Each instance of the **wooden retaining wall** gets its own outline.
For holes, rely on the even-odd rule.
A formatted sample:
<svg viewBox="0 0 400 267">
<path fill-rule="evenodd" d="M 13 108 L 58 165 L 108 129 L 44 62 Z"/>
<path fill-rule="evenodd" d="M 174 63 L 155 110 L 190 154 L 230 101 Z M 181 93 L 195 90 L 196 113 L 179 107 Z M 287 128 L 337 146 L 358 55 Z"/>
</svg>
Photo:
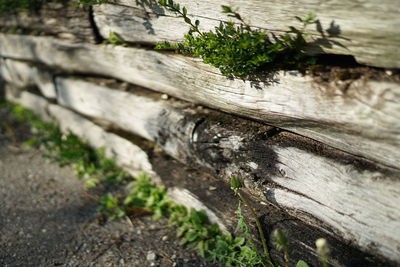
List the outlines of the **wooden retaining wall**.
<svg viewBox="0 0 400 267">
<path fill-rule="evenodd" d="M 177 19 L 155 4 L 139 5 L 135 1 L 119 0 L 109 4 L 72 11 L 70 5 L 48 4 L 37 14 L 22 13 L 0 17 L 0 28 L 10 31 L 11 27 L 19 27 L 31 35 L 0 33 L 0 75 L 4 81 L 8 99 L 33 109 L 44 118 L 58 122 L 65 131 L 72 131 L 94 146 L 107 148 L 106 152 L 133 175 L 146 170 L 157 182 L 169 185 L 171 196 L 178 200 L 207 210 L 210 217 L 226 231 L 230 231 L 235 222 L 234 211 L 236 202 L 227 183 L 232 175 L 240 176 L 268 230 L 283 228 L 288 232 L 294 245 L 293 260 L 301 258 L 315 264 L 316 260 L 313 241 L 319 237 L 327 237 L 332 247 L 331 264 L 335 266 L 394 266 L 400 263 L 400 83 L 397 69 L 400 65 L 398 4 L 388 0 L 378 5 L 371 1 L 356 4 L 351 1 L 324 2 L 304 0 L 295 5 L 272 1 L 217 1 L 204 1 L 200 4 L 185 0 L 179 1 L 188 8 L 190 15 L 201 18 L 201 26 L 208 30 L 226 18 L 217 11 L 221 3 L 237 7 L 252 26 L 279 32 L 296 23 L 290 18 L 314 11 L 320 19 L 319 29 L 314 30 L 309 52 L 353 55 L 358 62 L 385 69 L 359 66 L 350 70 L 336 67 L 320 72 L 279 71 L 254 80 L 228 79 L 215 69 L 197 59 L 153 50 L 146 47 L 122 47 L 95 43 L 113 32 L 118 33 L 124 40 L 138 44 L 152 44 L 163 40 L 178 41 L 188 29 Z M 334 77 L 348 71 L 358 73 L 355 79 L 338 79 Z"/>
</svg>

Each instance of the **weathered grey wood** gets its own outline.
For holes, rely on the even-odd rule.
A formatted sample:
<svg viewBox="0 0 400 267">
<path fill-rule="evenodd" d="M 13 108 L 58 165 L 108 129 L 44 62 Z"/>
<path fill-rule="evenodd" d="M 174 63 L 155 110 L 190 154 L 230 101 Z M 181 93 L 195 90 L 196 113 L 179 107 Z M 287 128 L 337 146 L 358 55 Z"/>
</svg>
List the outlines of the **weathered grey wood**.
<svg viewBox="0 0 400 267">
<path fill-rule="evenodd" d="M 188 164 L 194 165 L 227 179 L 233 174 L 244 178 L 247 185 L 256 195 L 288 210 L 292 214 L 315 224 L 314 217 L 336 230 L 335 234 L 340 236 L 367 251 L 385 256 L 400 263 L 399 251 L 400 237 L 399 233 L 400 225 L 400 172 L 382 169 L 347 154 L 333 150 L 304 138 L 288 133 L 277 133 L 274 128 L 227 117 L 221 114 L 199 109 L 174 101 L 166 101 L 145 95 L 113 90 L 87 82 L 69 78 L 57 78 L 58 103 L 88 116 L 109 120 L 121 128 L 157 143 L 170 155 Z"/>
<path fill-rule="evenodd" d="M 94 20 L 98 28 L 101 35 L 104 39 L 108 39 L 110 32 L 116 33 L 124 40 L 128 42 L 156 44 L 155 43 L 166 41 L 178 42 L 183 40 L 183 36 L 187 33 L 189 29 L 188 24 L 179 19 L 169 16 L 162 15 L 160 16 L 154 13 L 149 13 L 142 9 L 110 4 L 106 4 L 94 7 Z M 219 21 L 205 18 L 195 17 L 193 18 L 208 22 L 200 25 L 200 29 L 203 31 L 208 31 L 219 25 Z"/>
<path fill-rule="evenodd" d="M 41 117 L 41 119 L 47 122 L 51 122 L 53 120 L 52 119 L 49 114 L 47 109 L 48 107 L 48 102 L 45 98 L 39 97 L 31 93 L 24 91 L 23 91 L 19 94 L 18 95 L 14 94 L 15 90 L 10 84 L 6 84 L 5 96 L 7 100 L 15 103 L 30 109 L 39 116 Z"/>
<path fill-rule="evenodd" d="M 141 148 L 122 138 L 112 133 L 108 133 L 99 126 L 77 114 L 59 106 L 51 104 L 45 99 L 41 97 L 25 91 L 21 92 L 20 96 L 15 96 L 7 89 L 6 94 L 8 100 L 30 109 L 47 121 L 56 121 L 64 132 L 72 132 L 94 147 L 99 148 L 104 147 L 107 157 L 114 158 L 119 165 L 129 172 L 132 176 L 136 176 L 143 171 L 148 173 L 155 179 L 159 179 L 157 175 L 153 170 L 146 153 Z"/>
<path fill-rule="evenodd" d="M 37 11 L 25 12 L 20 12 L 13 14 L 2 14 L 0 17 L 0 27 L 7 28 L 12 30 L 21 28 L 29 33 L 45 35 L 54 35 L 60 38 L 80 42 L 88 42 L 93 43 L 97 41 L 90 20 L 89 8 L 77 8 L 73 6 L 73 1 L 69 1 L 68 3 L 44 3 L 41 9 Z"/>
<path fill-rule="evenodd" d="M 98 148 L 105 148 L 106 156 L 115 159 L 119 166 L 125 169 L 134 177 L 144 171 L 151 176 L 153 180 L 162 183 L 157 173 L 155 173 L 149 160 L 147 153 L 139 147 L 125 139 L 106 131 L 97 125 L 81 116 L 69 110 L 57 105 L 51 104 L 42 97 L 23 91 L 18 98 L 11 95 L 13 94 L 7 94 L 8 100 L 21 105 L 32 110 L 47 121 L 55 120 L 64 133 L 72 132 L 88 143 L 92 146 Z M 179 187 L 173 187 L 168 189 L 168 194 L 175 202 L 197 210 L 204 210 L 212 223 L 217 223 L 222 231 L 229 233 L 223 221 L 211 210 L 195 195 L 186 189 Z"/>
<path fill-rule="evenodd" d="M 373 66 L 392 68 L 400 68 L 399 48 L 400 38 L 400 6 L 396 0 L 354 2 L 350 0 L 340 1 L 319 1 L 313 0 L 289 1 L 267 0 L 269 1 L 249 0 L 207 0 L 199 2 L 186 0 L 179 0 L 180 5 L 187 7 L 188 13 L 195 19 L 200 17 L 201 25 L 205 30 L 212 29 L 221 20 L 226 21 L 230 19 L 222 11 L 221 5 L 228 5 L 239 12 L 248 24 L 275 32 L 287 31 L 289 26 L 301 27 L 300 23 L 293 17 L 298 16 L 303 17 L 310 12 L 316 13 L 320 22 L 319 27 L 314 26 L 310 27 L 310 32 L 314 34 L 310 52 L 317 53 L 328 53 L 354 55 L 358 62 Z M 174 18 L 172 14 L 155 5 L 148 7 L 140 7 L 141 1 L 129 0 L 119 0 L 115 2 L 123 6 L 109 5 L 103 5 L 95 8 L 95 21 L 104 37 L 107 38 L 110 30 L 120 34 L 126 41 L 145 41 L 150 42 L 168 40 L 174 41 L 183 38 L 183 34 L 187 32 L 187 27 L 180 21 Z M 129 7 L 136 8 L 129 11 Z"/>
<path fill-rule="evenodd" d="M 17 61 L 8 59 L 0 59 L 0 75 L 3 79 L 5 81 L 20 90 L 29 87 L 37 87 L 45 97 L 52 99 L 56 99 L 56 92 L 55 85 L 53 81 L 53 74 L 47 70 L 42 69 L 26 62 Z"/>
<path fill-rule="evenodd" d="M 177 97 L 189 101 L 261 121 L 306 136 L 347 152 L 394 167 L 399 169 L 400 155 L 400 119 L 399 84 L 391 82 L 358 79 L 342 90 L 340 84 L 333 82 L 326 84 L 315 82 L 312 77 L 293 71 L 276 73 L 272 80 L 266 78 L 265 82 L 235 79 L 231 80 L 221 75 L 218 70 L 191 58 L 169 54 L 163 54 L 142 49 L 109 46 L 97 46 L 86 44 L 73 44 L 46 37 L 36 37 L 8 35 L 0 34 L 0 55 L 4 57 L 28 60 L 44 63 L 48 66 L 61 68 L 68 71 L 96 74 L 113 77 Z"/>
<path fill-rule="evenodd" d="M 236 202 L 228 187 L 210 178 L 203 179 L 202 175 L 192 169 L 190 174 L 183 168 L 178 166 L 172 161 L 161 156 L 159 160 L 154 159 L 154 152 L 152 152 L 153 156 L 151 160 L 152 169 L 162 176 L 162 181 L 167 183 L 171 187 L 178 185 L 180 187 L 173 190 L 176 194 L 172 193 L 173 196 L 180 195 L 177 199 L 178 203 L 185 204 L 194 197 L 202 202 L 196 202 L 200 208 L 209 211 L 207 204 L 211 205 L 213 215 L 217 214 L 217 222 L 222 222 L 232 226 L 232 220 Z M 300 258 L 313 264 L 317 264 L 315 253 L 313 247 L 314 240 L 322 236 L 328 238 L 332 251 L 333 257 L 330 259 L 332 264 L 336 266 L 346 265 L 348 261 L 356 259 L 361 261 L 364 266 L 372 266 L 379 265 L 392 266 L 387 262 L 383 263 L 380 259 L 375 258 L 371 255 L 364 255 L 345 245 L 340 241 L 314 228 L 318 223 L 310 227 L 294 218 L 285 216 L 278 210 L 271 206 L 253 204 L 261 211 L 258 212 L 268 211 L 268 215 L 263 222 L 273 229 L 283 229 L 289 233 L 291 245 L 297 249 L 291 251 L 293 263 Z M 60 106 L 52 105 L 48 108 L 49 103 L 44 99 L 24 91 L 20 96 L 26 100 L 23 101 L 19 98 L 12 98 L 12 100 L 32 109 L 36 112 L 48 116 L 48 112 L 61 123 L 64 130 L 70 130 L 94 145 L 104 144 L 108 151 L 112 151 L 112 156 L 126 158 L 144 163 L 148 166 L 149 162 L 147 157 L 137 157 L 136 153 L 126 154 L 127 149 L 122 149 L 115 143 L 120 143 L 124 146 L 133 147 L 131 143 L 113 134 L 108 133 L 99 128 L 88 120 Z M 272 254 L 276 257 L 281 257 L 282 254 L 272 249 Z M 208 191 L 208 184 L 211 183 L 216 186 L 212 191 Z M 220 203 L 221 198 L 229 202 L 225 203 Z M 225 148 L 230 149 L 225 142 Z M 367 256 L 368 260 L 361 260 Z M 173 171 L 178 168 L 180 171 Z M 144 166 L 136 164 L 135 166 Z M 91 134 L 87 134 L 88 130 Z M 220 141 L 220 145 L 224 143 Z M 167 170 L 164 169 L 168 166 Z"/>
</svg>

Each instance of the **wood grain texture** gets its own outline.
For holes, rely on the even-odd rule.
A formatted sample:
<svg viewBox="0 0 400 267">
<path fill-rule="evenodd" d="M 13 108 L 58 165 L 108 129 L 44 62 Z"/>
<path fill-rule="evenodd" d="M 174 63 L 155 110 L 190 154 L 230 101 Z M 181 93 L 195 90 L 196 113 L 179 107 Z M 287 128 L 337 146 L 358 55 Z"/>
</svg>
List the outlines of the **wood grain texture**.
<svg viewBox="0 0 400 267">
<path fill-rule="evenodd" d="M 283 208 L 293 215 L 311 223 L 315 223 L 314 217 L 330 227 L 324 229 L 335 229 L 330 233 L 354 243 L 365 251 L 382 255 L 400 263 L 399 253 L 400 235 L 396 234 L 400 228 L 400 212 L 398 208 L 400 204 L 400 172 L 379 168 L 367 162 L 313 142 L 308 139 L 285 132 L 278 133 L 274 128 L 255 123 L 233 118 L 219 113 L 199 109 L 174 101 L 166 101 L 152 97 L 110 89 L 91 83 L 74 79 L 57 78 L 58 103 L 85 115 L 108 120 L 123 129 L 157 143 L 170 155 L 187 164 L 198 167 L 228 180 L 231 175 L 237 175 L 243 178 L 247 187 L 260 199 L 265 199 Z"/>
<path fill-rule="evenodd" d="M 6 84 L 5 96 L 7 100 L 20 105 L 27 108 L 31 110 L 43 120 L 51 123 L 52 119 L 48 112 L 48 106 L 49 102 L 45 98 L 37 96 L 33 94 L 26 91 L 22 91 L 19 95 L 14 94 L 15 90 L 11 84 Z"/>
<path fill-rule="evenodd" d="M 95 74 L 116 78 L 185 100 L 264 122 L 308 137 L 339 149 L 399 169 L 400 155 L 400 119 L 400 85 L 396 83 L 361 79 L 356 80 L 343 90 L 334 82 L 327 84 L 316 83 L 311 76 L 304 76 L 295 71 L 279 72 L 272 77 L 266 77 L 264 82 L 235 79 L 231 80 L 221 75 L 218 70 L 200 62 L 198 60 L 177 55 L 159 53 L 142 49 L 110 46 L 98 46 L 86 44 L 75 44 L 46 37 L 19 36 L 0 34 L 0 56 L 39 62 L 51 67 L 60 68 L 66 71 Z"/>
<path fill-rule="evenodd" d="M 24 91 L 17 97 L 7 94 L 7 100 L 17 103 L 33 111 L 42 118 L 49 122 L 52 121 L 57 123 L 63 132 L 67 133 L 71 132 L 95 148 L 105 148 L 106 156 L 115 159 L 118 165 L 126 170 L 134 177 L 143 172 L 149 174 L 152 179 L 161 184 L 163 183 L 158 174 L 154 172 L 152 165 L 146 152 L 142 148 L 123 138 L 107 131 L 76 113 L 58 105 L 50 104 L 46 99 L 28 92 Z M 212 223 L 217 223 L 222 231 L 228 233 L 227 227 L 224 221 L 220 218 L 209 208 L 194 194 L 187 189 L 175 186 L 168 189 L 168 194 L 172 200 L 179 204 L 184 205 L 189 208 L 193 208 L 197 210 L 204 210 Z"/>
<path fill-rule="evenodd" d="M 170 158 L 166 158 L 159 152 L 147 152 L 150 158 L 141 158 L 134 154 L 129 154 L 130 158 L 135 161 L 142 160 L 147 164 L 149 159 L 153 169 L 169 187 L 173 188 L 171 196 L 180 195 L 174 199 L 179 203 L 184 205 L 196 198 L 196 207 L 211 212 L 215 215 L 214 219 L 227 225 L 230 230 L 234 229 L 235 219 L 234 214 L 238 200 L 232 193 L 227 184 L 217 178 L 212 178 L 190 168 L 180 165 Z M 270 205 L 253 203 L 259 214 L 268 213 L 263 220 L 268 229 L 282 229 L 289 234 L 291 245 L 297 249 L 290 251 L 293 266 L 299 258 L 317 266 L 318 262 L 314 249 L 314 241 L 318 238 L 323 237 L 328 239 L 334 256 L 330 258 L 330 263 L 337 266 L 346 265 L 356 260 L 358 264 L 366 267 L 379 266 L 395 266 L 395 264 L 379 259 L 372 255 L 364 254 L 346 244 L 342 240 L 335 238 L 330 234 L 317 229 L 316 224 L 312 226 L 306 224 L 295 218 L 282 213 L 280 209 Z M 124 140 L 121 144 L 130 146 L 128 141 L 121 138 L 115 139 L 113 134 L 100 129 L 86 118 L 60 106 L 50 105 L 45 99 L 24 91 L 19 97 L 9 98 L 40 114 L 52 115 L 53 121 L 56 117 L 60 122 L 64 122 L 64 130 L 69 130 L 81 135 L 80 138 L 90 138 L 87 142 L 97 144 L 105 139 L 104 144 L 108 151 L 113 151 L 113 156 L 126 158 L 126 149 L 115 149 L 115 142 L 107 142 L 111 139 L 118 142 Z M 271 253 L 275 259 L 281 258 L 282 254 L 271 247 Z M 82 127 L 95 133 L 89 135 L 80 129 Z M 216 186 L 213 190 L 209 190 L 209 185 Z M 245 216 L 250 216 L 248 215 L 244 209 Z M 140 149 L 147 150 L 141 146 Z"/>
<path fill-rule="evenodd" d="M 328 53 L 350 55 L 354 55 L 358 62 L 373 66 L 392 68 L 400 68 L 399 46 L 400 38 L 400 6 L 396 0 L 386 0 L 378 2 L 373 0 L 363 1 L 353 1 L 349 0 L 341 1 L 320 1 L 316 0 L 286 1 L 270 0 L 266 1 L 254 0 L 207 0 L 199 2 L 186 0 L 179 0 L 180 5 L 187 7 L 188 13 L 193 19 L 200 18 L 202 29 L 210 30 L 221 21 L 230 20 L 222 11 L 221 5 L 227 5 L 238 11 L 249 25 L 277 33 L 287 31 L 289 26 L 301 27 L 295 16 L 303 17 L 310 12 L 317 14 L 319 21 L 318 26 L 314 25 L 308 30 L 313 34 L 312 43 L 308 49 L 313 53 Z M 103 5 L 95 8 L 95 20 L 103 36 L 107 39 L 109 31 L 113 31 L 121 35 L 128 41 L 150 42 L 168 40 L 174 41 L 183 38 L 183 34 L 187 32 L 187 27 L 170 13 L 155 5 L 140 6 L 141 1 L 129 0 L 116 0 L 117 5 Z"/>
<path fill-rule="evenodd" d="M 132 176 L 136 176 L 143 171 L 148 173 L 155 179 L 159 179 L 153 170 L 146 153 L 141 148 L 122 138 L 112 133 L 108 133 L 99 126 L 77 114 L 59 106 L 51 104 L 44 98 L 23 90 L 19 96 L 15 96 L 7 90 L 7 99 L 12 102 L 19 104 L 31 110 L 42 118 L 49 122 L 54 120 L 58 124 L 62 131 L 66 133 L 71 132 L 80 137 L 83 141 L 87 142 L 92 146 L 96 148 L 100 148 L 104 147 L 106 156 L 115 159 L 117 164 L 129 172 Z"/>
<path fill-rule="evenodd" d="M 12 85 L 17 91 L 19 90 L 26 89 L 26 87 L 33 87 L 38 88 L 43 95 L 47 98 L 54 99 L 56 98 L 56 91 L 55 86 L 53 80 L 53 74 L 47 70 L 42 69 L 38 67 L 28 63 L 14 60 L 0 58 L 0 77 L 2 77 L 4 81 Z"/>
<path fill-rule="evenodd" d="M 21 28 L 32 33 L 47 35 L 54 35 L 60 38 L 78 42 L 86 42 L 93 43 L 97 41 L 91 23 L 89 8 L 77 8 L 73 6 L 73 1 L 62 3 L 44 3 L 40 10 L 28 12 L 29 11 L 20 12 L 13 14 L 2 14 L 0 17 L 0 27 L 16 29 Z"/>
</svg>

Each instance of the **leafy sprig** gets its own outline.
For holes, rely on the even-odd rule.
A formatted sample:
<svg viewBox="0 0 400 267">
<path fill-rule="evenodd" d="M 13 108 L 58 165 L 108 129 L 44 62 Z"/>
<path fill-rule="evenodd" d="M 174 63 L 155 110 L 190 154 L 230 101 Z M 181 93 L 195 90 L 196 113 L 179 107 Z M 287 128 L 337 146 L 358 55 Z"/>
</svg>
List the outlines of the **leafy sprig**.
<svg viewBox="0 0 400 267">
<path fill-rule="evenodd" d="M 315 59 L 305 54 L 304 49 L 306 42 L 305 38 L 310 35 L 305 31 L 307 26 L 316 22 L 316 14 L 310 13 L 304 18 L 294 17 L 303 24 L 301 30 L 291 26 L 286 33 L 279 35 L 252 28 L 241 16 L 238 12 L 234 11 L 228 6 L 222 6 L 222 12 L 227 14 L 227 16 L 238 20 L 239 24 L 234 23 L 233 21 L 223 22 L 212 31 L 204 32 L 200 30 L 200 20 L 193 20 L 189 17 L 187 8 L 172 0 L 138 0 L 136 2 L 157 3 L 169 11 L 174 13 L 177 18 L 182 18 L 185 23 L 189 25 L 189 32 L 185 34 L 183 42 L 173 43 L 165 41 L 156 45 L 155 48 L 161 50 L 175 50 L 183 54 L 201 58 L 203 62 L 218 68 L 224 76 L 247 76 L 252 75 L 265 68 L 270 69 L 276 69 L 284 67 L 303 67 L 307 65 L 315 63 Z M 79 0 L 79 4 L 100 4 L 110 2 L 109 0 Z"/>
<path fill-rule="evenodd" d="M 239 13 L 234 11 L 228 6 L 222 6 L 223 12 L 229 16 L 236 19 L 241 23 L 238 25 L 231 21 L 227 22 L 221 22 L 219 26 L 215 27 L 214 31 L 202 32 L 199 29 L 200 22 L 197 19 L 194 24 L 187 14 L 187 9 L 174 2 L 173 0 L 159 0 L 159 4 L 168 10 L 173 12 L 190 26 L 189 32 L 184 37 L 184 41 L 179 43 L 173 44 L 166 42 L 156 45 L 156 49 L 172 49 L 187 54 L 202 58 L 204 62 L 219 68 L 223 75 L 245 76 L 253 74 L 264 67 L 273 67 L 285 65 L 302 65 L 314 63 L 313 59 L 304 53 L 303 49 L 306 43 L 305 38 L 306 37 L 305 28 L 309 25 L 315 22 L 316 18 L 315 14 L 311 13 L 304 18 L 295 17 L 302 22 L 304 26 L 300 30 L 294 27 L 290 27 L 288 32 L 281 35 L 269 34 L 258 29 L 252 29 L 243 19 Z"/>
</svg>

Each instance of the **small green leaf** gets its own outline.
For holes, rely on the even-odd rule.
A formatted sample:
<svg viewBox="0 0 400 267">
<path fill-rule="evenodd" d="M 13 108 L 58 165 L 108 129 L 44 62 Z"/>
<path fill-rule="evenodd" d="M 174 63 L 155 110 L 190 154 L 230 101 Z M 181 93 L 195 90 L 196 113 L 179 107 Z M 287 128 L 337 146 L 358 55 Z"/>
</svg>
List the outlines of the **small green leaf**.
<svg viewBox="0 0 400 267">
<path fill-rule="evenodd" d="M 191 19 L 187 17 L 184 17 L 184 21 L 188 24 L 191 24 Z"/>
<path fill-rule="evenodd" d="M 185 17 L 187 15 L 187 11 L 186 7 L 183 7 L 182 12 Z"/>
<path fill-rule="evenodd" d="M 310 24 L 315 22 L 316 18 L 317 17 L 315 13 L 311 12 L 309 13 L 308 13 L 306 17 L 303 21 L 307 24 Z"/>
<path fill-rule="evenodd" d="M 221 6 L 223 10 L 223 13 L 232 13 L 233 12 L 231 8 L 231 7 L 224 5 Z"/>
<path fill-rule="evenodd" d="M 299 260 L 296 265 L 296 267 L 309 267 L 309 266 L 305 261 L 301 260 Z"/>
<path fill-rule="evenodd" d="M 231 187 L 233 190 L 237 190 L 241 188 L 241 186 L 242 188 L 241 183 L 238 177 L 234 176 L 232 176 L 231 179 L 230 184 L 231 182 Z"/>
<path fill-rule="evenodd" d="M 236 237 L 234 241 L 236 247 L 237 246 L 242 246 L 245 242 L 245 238 L 243 237 Z"/>
</svg>

